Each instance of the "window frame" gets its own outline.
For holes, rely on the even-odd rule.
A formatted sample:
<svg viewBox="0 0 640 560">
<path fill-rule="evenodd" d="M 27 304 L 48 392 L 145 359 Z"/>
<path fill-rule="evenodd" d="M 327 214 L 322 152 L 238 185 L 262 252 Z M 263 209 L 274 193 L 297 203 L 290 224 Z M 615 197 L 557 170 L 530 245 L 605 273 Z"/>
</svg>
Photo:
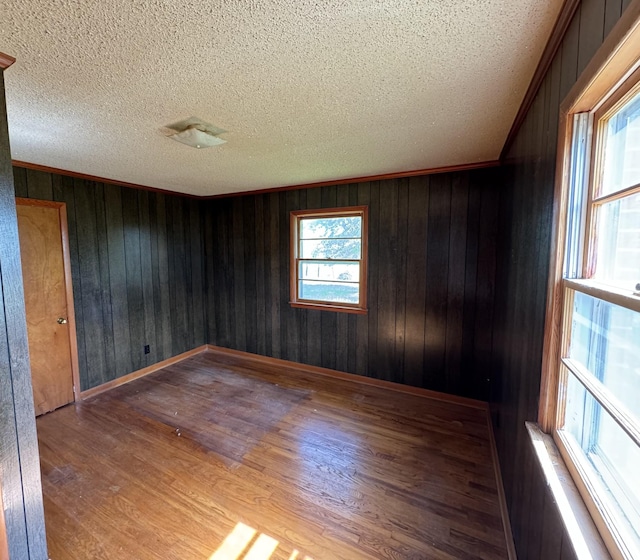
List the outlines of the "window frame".
<svg viewBox="0 0 640 560">
<path fill-rule="evenodd" d="M 628 8 L 561 104 L 560 111 L 556 174 L 554 198 L 552 243 L 549 281 L 548 286 L 538 421 L 543 431 L 552 435 L 555 443 L 610 554 L 615 558 L 624 558 L 623 549 L 611 520 L 598 498 L 599 489 L 594 487 L 593 477 L 588 475 L 589 463 L 572 448 L 570 441 L 561 433 L 559 423 L 564 417 L 564 398 L 566 394 L 566 377 L 560 371 L 568 349 L 568 337 L 564 332 L 570 332 L 571 320 L 570 310 L 575 292 L 580 292 L 635 311 L 640 311 L 640 297 L 633 292 L 604 286 L 590 279 L 594 272 L 593 247 L 596 239 L 593 209 L 607 200 L 628 195 L 634 186 L 603 198 L 594 194 L 600 190 L 602 151 L 601 130 L 607 125 L 602 122 L 640 87 L 640 1 L 636 0 Z M 581 113 L 589 113 L 589 120 L 587 178 L 585 198 L 586 209 L 581 234 L 583 244 L 578 279 L 563 278 L 564 271 L 571 172 L 574 116 Z"/>
<path fill-rule="evenodd" d="M 367 275 L 368 253 L 368 206 L 351 206 L 348 207 L 296 210 L 290 212 L 290 305 L 295 308 L 323 310 L 356 314 L 367 314 Z M 358 216 L 362 218 L 361 229 L 361 256 L 357 261 L 359 265 L 359 302 L 355 304 L 343 302 L 330 302 L 319 300 L 313 300 L 300 298 L 298 293 L 299 283 L 299 262 L 300 226 L 302 219 L 340 218 Z"/>
</svg>

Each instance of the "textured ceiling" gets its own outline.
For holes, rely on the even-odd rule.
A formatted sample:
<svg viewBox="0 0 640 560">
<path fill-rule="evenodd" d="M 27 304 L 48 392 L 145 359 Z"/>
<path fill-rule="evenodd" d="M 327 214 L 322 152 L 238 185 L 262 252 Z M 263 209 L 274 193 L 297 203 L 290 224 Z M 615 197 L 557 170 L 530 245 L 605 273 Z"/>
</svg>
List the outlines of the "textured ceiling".
<svg viewBox="0 0 640 560">
<path fill-rule="evenodd" d="M 188 0 L 3 0 L 0 21 L 0 49 L 18 60 L 5 74 L 12 157 L 17 160 L 200 196 L 478 162 L 497 159 L 563 0 L 213 0 L 209 2 Z M 194 115 L 227 131 L 222 136 L 228 143 L 204 150 L 193 149 L 165 137 L 160 130 L 165 125 Z"/>
</svg>

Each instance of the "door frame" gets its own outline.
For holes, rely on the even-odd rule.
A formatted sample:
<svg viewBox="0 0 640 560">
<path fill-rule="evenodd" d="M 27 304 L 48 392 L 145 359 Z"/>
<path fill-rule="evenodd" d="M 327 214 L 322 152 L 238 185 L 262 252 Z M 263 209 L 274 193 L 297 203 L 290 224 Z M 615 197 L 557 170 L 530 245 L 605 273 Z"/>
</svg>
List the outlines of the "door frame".
<svg viewBox="0 0 640 560">
<path fill-rule="evenodd" d="M 72 279 L 68 227 L 66 203 L 62 202 L 16 197 L 16 205 L 56 208 L 58 212 L 63 255 L 63 261 L 65 288 L 67 303 L 67 317 L 69 329 L 69 340 L 71 361 L 73 392 L 73 402 L 77 402 L 80 398 L 81 389 L 80 384 L 78 352 L 76 326 Z"/>
</svg>

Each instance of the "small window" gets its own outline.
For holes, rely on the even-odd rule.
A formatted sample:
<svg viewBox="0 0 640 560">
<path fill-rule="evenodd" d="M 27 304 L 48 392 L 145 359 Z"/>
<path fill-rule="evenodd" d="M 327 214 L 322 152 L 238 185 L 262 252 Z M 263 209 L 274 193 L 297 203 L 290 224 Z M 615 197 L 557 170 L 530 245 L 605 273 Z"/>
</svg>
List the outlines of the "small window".
<svg viewBox="0 0 640 560">
<path fill-rule="evenodd" d="M 366 297 L 367 207 L 351 207 L 326 210 L 304 210 L 291 212 L 291 306 L 357 313 L 366 313 Z"/>
</svg>

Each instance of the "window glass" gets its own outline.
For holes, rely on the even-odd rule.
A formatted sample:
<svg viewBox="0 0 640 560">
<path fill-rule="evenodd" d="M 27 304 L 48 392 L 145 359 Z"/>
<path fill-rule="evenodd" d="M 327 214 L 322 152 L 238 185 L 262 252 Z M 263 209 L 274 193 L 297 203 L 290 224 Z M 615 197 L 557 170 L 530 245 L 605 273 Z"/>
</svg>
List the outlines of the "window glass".
<svg viewBox="0 0 640 560">
<path fill-rule="evenodd" d="M 596 236 L 597 242 L 596 267 L 594 278 L 605 283 L 628 290 L 633 290 L 640 281 L 640 192 L 627 197 L 603 204 L 596 208 Z M 638 166 L 640 166 L 640 153 L 638 153 Z"/>
<path fill-rule="evenodd" d="M 300 264 L 299 278 L 304 279 L 340 282 L 358 282 L 360 273 L 360 265 L 356 262 L 327 261 L 303 260 Z"/>
<path fill-rule="evenodd" d="M 356 304 L 359 302 L 359 284 L 355 283 L 341 283 L 323 282 L 308 280 L 299 280 L 299 295 L 300 299 L 330 302 L 336 302 Z"/>
<path fill-rule="evenodd" d="M 301 240 L 300 245 L 300 258 L 329 259 L 360 259 L 361 255 L 361 239 L 341 238 L 331 238 L 329 239 L 313 239 Z"/>
<path fill-rule="evenodd" d="M 575 440 L 598 478 L 600 485 L 604 488 L 605 498 L 610 514 L 614 516 L 616 529 L 622 533 L 628 546 L 640 552 L 640 480 L 638 473 L 640 462 L 640 450 L 631 439 L 576 378 L 565 370 L 568 377 L 565 422 L 564 428 Z"/>
<path fill-rule="evenodd" d="M 335 238 L 342 238 L 346 237 L 355 238 L 360 238 L 362 235 L 362 220 L 360 216 L 344 216 L 342 217 L 304 218 L 301 219 L 300 233 L 300 239 Z"/>
<path fill-rule="evenodd" d="M 571 339 L 569 357 L 581 363 L 598 380 L 640 421 L 640 314 L 576 291 L 574 298 Z"/>
<path fill-rule="evenodd" d="M 600 195 L 606 195 L 640 183 L 640 90 L 630 101 L 607 122 L 604 152 L 604 169 Z"/>
</svg>

